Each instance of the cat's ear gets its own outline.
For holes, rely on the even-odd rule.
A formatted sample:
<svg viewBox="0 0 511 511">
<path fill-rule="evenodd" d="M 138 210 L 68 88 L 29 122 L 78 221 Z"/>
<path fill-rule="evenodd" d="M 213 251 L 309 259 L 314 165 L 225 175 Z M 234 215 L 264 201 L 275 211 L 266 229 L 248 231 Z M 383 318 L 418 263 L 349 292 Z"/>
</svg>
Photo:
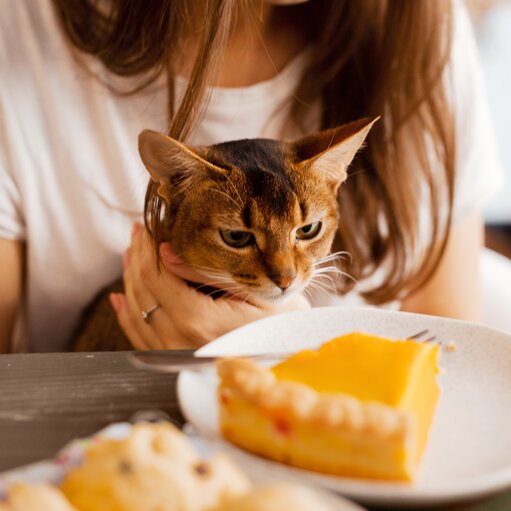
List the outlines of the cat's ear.
<svg viewBox="0 0 511 511">
<path fill-rule="evenodd" d="M 141 159 L 151 176 L 152 180 L 158 184 L 157 193 L 166 200 L 170 200 L 170 192 L 178 184 L 183 185 L 190 179 L 200 176 L 202 171 L 207 168 L 211 168 L 217 171 L 223 171 L 203 158 L 195 149 L 159 132 L 148 130 L 143 130 L 138 137 L 138 147 Z"/>
<path fill-rule="evenodd" d="M 347 168 L 362 145 L 369 131 L 373 125 L 380 117 L 374 118 L 365 118 L 303 138 L 293 143 L 301 167 L 325 175 L 334 188 L 335 191 L 347 177 Z"/>
</svg>

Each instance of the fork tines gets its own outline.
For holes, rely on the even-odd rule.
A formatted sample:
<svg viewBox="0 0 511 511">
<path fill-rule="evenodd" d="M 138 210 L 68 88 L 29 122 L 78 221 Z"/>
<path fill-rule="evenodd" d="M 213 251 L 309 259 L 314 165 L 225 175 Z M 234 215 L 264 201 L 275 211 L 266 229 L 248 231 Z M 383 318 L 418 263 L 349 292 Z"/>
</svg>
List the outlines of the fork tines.
<svg viewBox="0 0 511 511">
<path fill-rule="evenodd" d="M 430 342 L 437 341 L 437 339 L 435 335 L 430 335 L 430 330 L 426 329 L 408 337 L 408 339 L 411 339 L 416 340 L 422 342 Z"/>
</svg>

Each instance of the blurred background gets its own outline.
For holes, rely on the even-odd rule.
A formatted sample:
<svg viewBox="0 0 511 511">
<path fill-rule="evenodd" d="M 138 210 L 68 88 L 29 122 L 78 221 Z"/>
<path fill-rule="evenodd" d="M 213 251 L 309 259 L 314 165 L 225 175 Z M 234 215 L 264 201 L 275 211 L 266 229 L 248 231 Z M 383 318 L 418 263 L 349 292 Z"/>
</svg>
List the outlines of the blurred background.
<svg viewBox="0 0 511 511">
<path fill-rule="evenodd" d="M 502 164 L 506 173 L 507 180 L 505 186 L 501 191 L 488 205 L 485 211 L 485 218 L 487 225 L 487 244 L 511 258 L 511 0 L 465 0 L 469 9 L 473 20 L 480 53 L 481 63 L 485 77 L 488 96 Z"/>
</svg>

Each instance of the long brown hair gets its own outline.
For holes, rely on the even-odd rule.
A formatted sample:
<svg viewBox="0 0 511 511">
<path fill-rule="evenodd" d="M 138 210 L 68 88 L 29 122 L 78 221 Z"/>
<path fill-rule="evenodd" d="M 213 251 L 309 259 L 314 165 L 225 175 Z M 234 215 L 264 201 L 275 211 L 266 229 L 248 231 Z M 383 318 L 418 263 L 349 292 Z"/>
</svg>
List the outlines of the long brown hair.
<svg viewBox="0 0 511 511">
<path fill-rule="evenodd" d="M 358 118 L 382 115 L 382 122 L 370 135 L 367 149 L 361 152 L 350 168 L 350 176 L 339 195 L 341 215 L 335 249 L 348 251 L 353 257 L 348 272 L 359 282 L 374 274 L 374 286 L 358 289 L 369 302 L 378 303 L 403 297 L 424 284 L 435 270 L 445 248 L 450 227 L 454 187 L 455 159 L 454 124 L 447 98 L 445 66 L 449 60 L 452 34 L 452 5 L 444 0 L 315 0 L 293 8 L 297 22 L 308 39 L 312 57 L 293 99 L 292 117 L 299 120 L 307 104 L 320 97 L 322 105 L 321 129 L 333 127 Z M 205 87 L 225 47 L 234 18 L 242 10 L 250 8 L 249 3 L 236 0 L 202 0 L 205 23 L 200 33 L 199 49 L 184 98 L 177 111 L 173 111 L 174 100 L 172 58 L 179 51 L 180 27 L 190 22 L 190 0 L 111 0 L 105 3 L 94 0 L 52 0 L 65 33 L 76 48 L 101 60 L 106 67 L 118 75 L 144 77 L 134 92 L 166 73 L 168 86 L 169 135 L 184 141 L 199 118 L 205 103 Z M 157 245 L 161 241 L 164 204 L 151 181 L 147 191 L 145 209 L 146 224 Z M 354 286 L 352 280 L 339 282 L 339 292 L 345 292 Z"/>
</svg>

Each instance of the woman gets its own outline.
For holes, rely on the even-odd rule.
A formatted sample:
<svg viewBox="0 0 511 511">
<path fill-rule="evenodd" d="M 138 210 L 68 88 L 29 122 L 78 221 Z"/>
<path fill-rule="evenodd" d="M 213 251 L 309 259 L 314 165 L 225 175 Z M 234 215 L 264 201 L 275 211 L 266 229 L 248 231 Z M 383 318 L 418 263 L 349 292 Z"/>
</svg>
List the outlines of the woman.
<svg viewBox="0 0 511 511">
<path fill-rule="evenodd" d="M 501 177 L 484 104 L 469 22 L 461 4 L 436 0 L 296 1 L 230 0 L 179 1 L 107 0 L 103 2 L 58 0 L 37 2 L 1 0 L 0 55 L 1 90 L 0 221 L 0 345 L 2 350 L 26 348 L 37 351 L 63 350 L 82 309 L 100 288 L 115 278 L 130 224 L 139 218 L 146 177 L 136 153 L 136 136 L 144 127 L 169 131 L 172 136 L 200 145 L 238 138 L 265 136 L 289 138 L 366 116 L 382 115 L 382 121 L 369 138 L 367 148 L 351 166 L 350 176 L 340 195 L 341 221 L 335 248 L 349 251 L 354 261 L 347 271 L 360 283 L 350 294 L 349 282 L 340 284 L 345 300 L 377 304 L 398 303 L 405 310 L 478 320 L 480 313 L 478 260 L 482 239 L 481 205 L 498 185 Z M 189 288 L 180 278 L 195 279 L 165 243 L 160 249 L 165 270 L 158 275 L 145 230 L 135 227 L 124 267 L 126 294 L 111 296 L 119 321 L 136 349 L 195 347 L 245 322 L 283 310 L 281 305 L 264 309 L 231 300 L 214 300 Z M 149 187 L 145 215 L 159 210 Z M 286 308 L 309 306 L 300 296 Z M 153 310 L 147 323 L 141 312 Z"/>
</svg>

